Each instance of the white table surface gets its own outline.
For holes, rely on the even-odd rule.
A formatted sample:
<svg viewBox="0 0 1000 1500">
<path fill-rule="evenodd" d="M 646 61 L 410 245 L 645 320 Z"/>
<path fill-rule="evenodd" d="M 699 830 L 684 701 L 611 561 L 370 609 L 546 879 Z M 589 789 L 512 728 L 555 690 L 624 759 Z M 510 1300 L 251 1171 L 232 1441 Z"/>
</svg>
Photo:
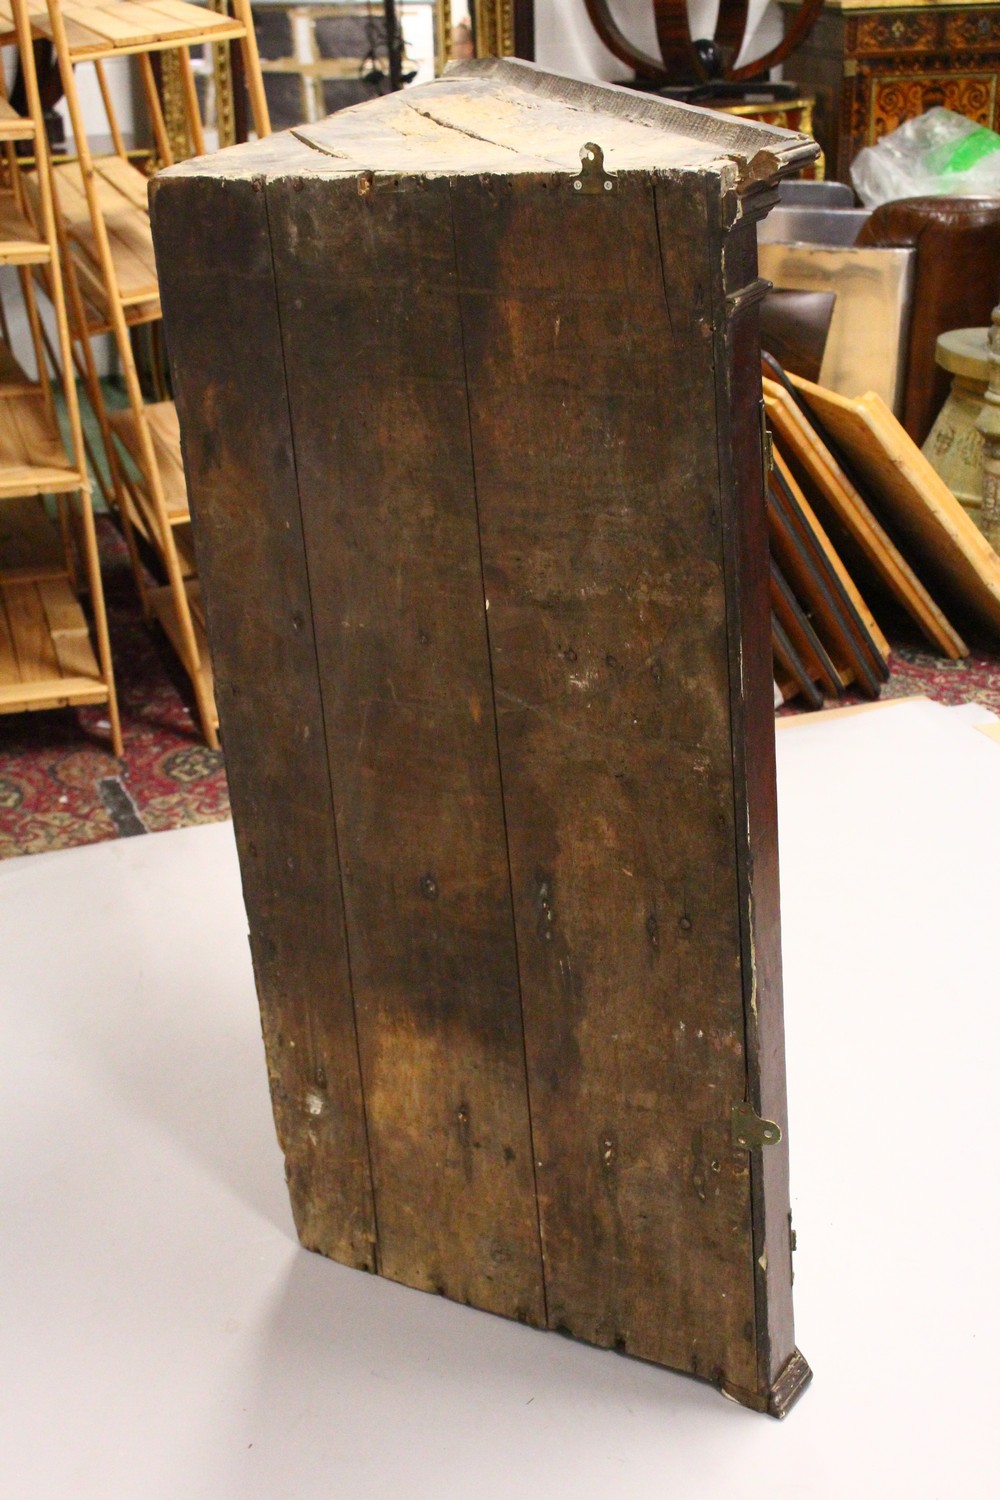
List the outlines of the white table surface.
<svg viewBox="0 0 1000 1500">
<path fill-rule="evenodd" d="M 1000 1493 L 994 1431 L 1000 1384 L 998 1121 L 1000 1094 L 1000 749 L 958 713 L 920 702 L 784 726 L 778 735 L 786 998 L 799 1344 L 815 1369 L 814 1383 L 783 1424 L 742 1410 L 698 1382 L 397 1287 L 301 1251 L 294 1237 L 271 1120 L 231 826 L 215 825 L 0 863 L 0 1164 L 0 1495 L 6 1500 L 376 1500 L 728 1500 L 751 1495 L 776 1500 L 975 1500 Z"/>
</svg>

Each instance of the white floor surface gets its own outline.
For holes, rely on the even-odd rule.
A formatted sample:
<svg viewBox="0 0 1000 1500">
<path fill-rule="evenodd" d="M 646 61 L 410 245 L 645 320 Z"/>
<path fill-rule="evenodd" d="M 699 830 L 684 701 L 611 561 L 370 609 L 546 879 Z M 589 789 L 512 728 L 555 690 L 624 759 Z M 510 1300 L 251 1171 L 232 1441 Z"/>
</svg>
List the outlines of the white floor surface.
<svg viewBox="0 0 1000 1500">
<path fill-rule="evenodd" d="M 273 1133 L 231 828 L 226 823 L 0 863 L 0 1495 L 5 1500 L 537 1500 L 786 1500 L 975 1500 L 1000 1495 L 994 1426 L 1000 1394 L 1000 1174 L 997 1167 L 1000 1132 L 1000 748 L 958 713 L 916 701 L 861 714 L 792 721 L 778 732 L 786 999 L 799 1344 L 815 1370 L 814 1383 L 783 1424 L 742 1410 L 697 1382 L 354 1273 L 297 1248 Z"/>
</svg>

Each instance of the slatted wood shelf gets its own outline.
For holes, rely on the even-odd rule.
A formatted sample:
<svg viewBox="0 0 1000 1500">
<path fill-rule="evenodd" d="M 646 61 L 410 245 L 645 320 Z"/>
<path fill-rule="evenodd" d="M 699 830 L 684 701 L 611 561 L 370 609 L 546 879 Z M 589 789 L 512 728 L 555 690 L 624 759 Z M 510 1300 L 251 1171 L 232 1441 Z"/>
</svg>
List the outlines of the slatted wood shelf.
<svg viewBox="0 0 1000 1500">
<path fill-rule="evenodd" d="M 0 498 L 72 492 L 82 488 L 83 476 L 68 460 L 54 415 L 45 400 L 40 388 L 31 386 L 23 377 L 14 390 L 6 391 L 0 386 Z"/>
<path fill-rule="evenodd" d="M 174 402 L 149 403 L 144 410 L 144 418 L 150 431 L 156 463 L 163 489 L 167 517 L 172 528 L 184 527 L 191 520 L 181 456 L 179 424 Z M 135 413 L 129 408 L 109 413 L 109 425 L 141 474 L 143 466 Z M 156 529 L 144 490 L 134 483 L 131 488 L 138 491 L 143 505 L 145 525 Z"/>
<path fill-rule="evenodd" d="M 140 4 L 133 0 L 64 0 L 61 9 L 70 55 L 74 62 L 105 58 L 238 38 L 246 34 L 240 23 L 181 0 L 147 0 Z M 44 0 L 30 0 L 29 14 L 33 32 L 40 37 L 53 38 L 51 22 Z M 0 34 L 13 32 L 11 0 L 0 0 Z"/>
<path fill-rule="evenodd" d="M 114 156 L 95 159 L 94 166 L 97 195 L 106 229 L 122 304 L 127 308 L 142 306 L 144 317 L 159 316 L 158 284 L 146 198 L 148 179 L 127 160 Z M 107 317 L 107 294 L 101 272 L 99 254 L 80 164 L 72 159 L 53 168 L 58 207 L 75 251 L 75 260 L 83 293 L 103 317 Z"/>
<path fill-rule="evenodd" d="M 0 579 L 0 713 L 108 702 L 109 694 L 96 661 L 83 612 L 66 578 L 34 581 Z"/>
<path fill-rule="evenodd" d="M 19 265 L 44 264 L 50 260 L 50 249 L 20 209 L 11 191 L 0 191 L 0 264 Z"/>
<path fill-rule="evenodd" d="M 129 161 L 116 157 L 99 159 L 105 171 L 101 174 L 106 203 L 118 186 L 116 232 L 109 240 L 117 271 L 131 287 L 130 298 L 122 310 L 129 327 L 158 320 L 162 316 L 149 240 L 148 217 L 141 201 L 149 178 Z M 79 164 L 74 158 L 57 164 L 53 172 L 64 174 L 57 184 L 60 213 L 72 243 L 74 266 L 81 293 L 86 330 L 92 339 L 113 331 L 105 283 L 96 258 L 96 247 Z M 33 210 L 38 210 L 37 177 L 27 171 L 22 178 Z M 142 300 L 147 289 L 152 294 Z"/>
<path fill-rule="evenodd" d="M 197 673 L 206 703 L 210 705 L 209 719 L 213 730 L 217 730 L 219 722 L 214 693 L 214 682 L 198 582 L 190 578 L 185 585 L 199 656 Z M 165 586 L 148 591 L 148 602 L 156 618 L 182 661 L 187 659 L 177 614 L 177 602 L 172 590 Z"/>
<path fill-rule="evenodd" d="M 74 256 L 74 264 L 82 296 L 84 328 L 89 338 L 96 338 L 114 331 L 103 289 L 96 279 L 91 283 L 89 278 L 92 273 L 90 267 L 86 267 L 86 275 L 78 259 Z M 162 316 L 159 299 L 150 302 L 131 305 L 123 310 L 126 324 L 130 328 L 159 320 Z"/>
</svg>

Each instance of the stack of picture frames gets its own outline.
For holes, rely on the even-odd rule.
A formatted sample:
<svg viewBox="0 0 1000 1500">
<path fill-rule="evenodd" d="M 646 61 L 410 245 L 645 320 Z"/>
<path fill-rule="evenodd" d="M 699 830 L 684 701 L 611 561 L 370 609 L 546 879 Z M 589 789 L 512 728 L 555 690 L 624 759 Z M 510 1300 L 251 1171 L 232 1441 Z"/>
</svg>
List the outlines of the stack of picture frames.
<svg viewBox="0 0 1000 1500">
<path fill-rule="evenodd" d="M 763 355 L 763 396 L 773 448 L 767 499 L 771 560 L 772 639 L 776 688 L 784 701 L 796 696 L 815 709 L 851 689 L 874 699 L 889 676 L 890 647 L 884 631 L 906 615 L 932 649 L 955 661 L 969 653 L 966 634 L 995 648 L 1000 642 L 1000 559 L 882 400 L 872 393 L 851 400 L 784 370 L 770 354 Z"/>
</svg>

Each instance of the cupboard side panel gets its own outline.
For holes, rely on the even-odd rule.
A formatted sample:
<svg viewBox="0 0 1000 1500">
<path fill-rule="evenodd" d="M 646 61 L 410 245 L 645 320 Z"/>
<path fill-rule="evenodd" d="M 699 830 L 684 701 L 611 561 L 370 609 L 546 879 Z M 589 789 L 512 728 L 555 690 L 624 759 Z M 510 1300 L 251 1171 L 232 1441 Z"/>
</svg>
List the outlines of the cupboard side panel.
<svg viewBox="0 0 1000 1500">
<path fill-rule="evenodd" d="M 795 1350 L 792 1309 L 788 1123 L 785 1080 L 776 773 L 770 632 L 769 549 L 764 498 L 759 391 L 759 310 L 755 224 L 751 212 L 725 234 L 724 271 L 715 301 L 718 337 L 720 468 L 733 497 L 726 534 L 733 691 L 733 733 L 737 850 L 742 905 L 749 1100 L 758 1114 L 781 1125 L 782 1141 L 753 1153 L 754 1257 L 758 1311 L 758 1390 L 781 1415 L 809 1379 L 809 1368 Z M 713 209 L 724 231 L 732 207 L 724 197 Z"/>
</svg>

